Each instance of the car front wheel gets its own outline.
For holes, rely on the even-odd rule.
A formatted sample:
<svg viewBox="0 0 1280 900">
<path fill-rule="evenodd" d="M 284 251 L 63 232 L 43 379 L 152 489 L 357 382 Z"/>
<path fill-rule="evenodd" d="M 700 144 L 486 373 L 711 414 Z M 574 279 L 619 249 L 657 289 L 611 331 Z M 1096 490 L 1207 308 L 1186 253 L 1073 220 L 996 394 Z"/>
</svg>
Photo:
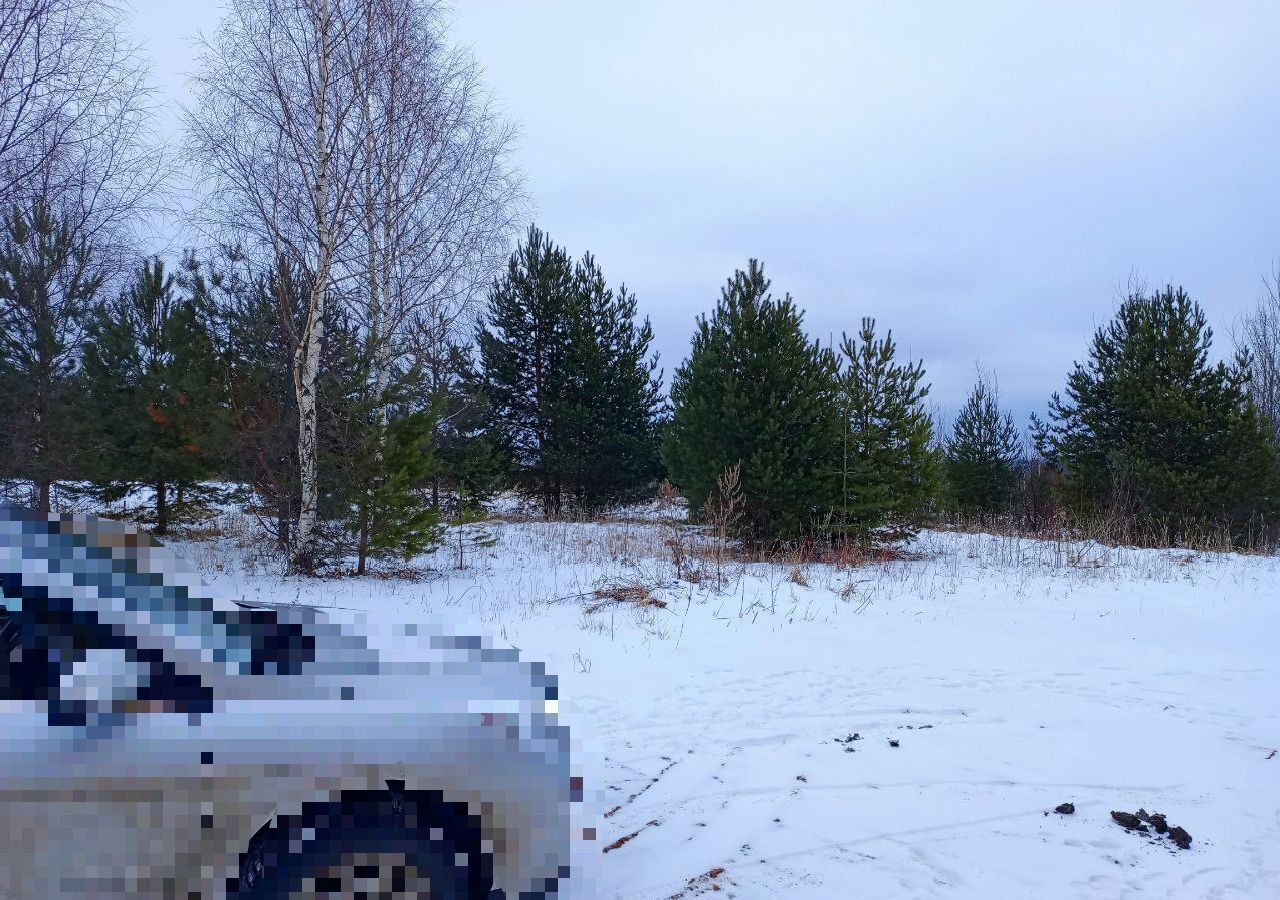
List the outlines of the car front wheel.
<svg viewBox="0 0 1280 900">
<path fill-rule="evenodd" d="M 281 816 L 277 824 L 254 838 L 242 858 L 236 896 L 241 900 L 310 900 L 314 898 L 415 898 L 421 900 L 488 900 L 492 887 L 492 860 L 482 851 L 479 829 L 461 805 L 444 803 L 438 795 L 364 792 L 344 797 L 341 802 L 309 805 L 300 816 Z"/>
</svg>

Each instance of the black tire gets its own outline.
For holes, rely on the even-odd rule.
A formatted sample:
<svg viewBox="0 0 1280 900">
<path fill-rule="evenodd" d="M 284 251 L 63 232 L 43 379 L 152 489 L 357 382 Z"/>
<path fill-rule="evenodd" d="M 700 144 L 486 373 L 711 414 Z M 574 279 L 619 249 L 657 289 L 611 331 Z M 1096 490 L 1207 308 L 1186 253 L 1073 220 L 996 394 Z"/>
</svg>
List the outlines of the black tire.
<svg viewBox="0 0 1280 900">
<path fill-rule="evenodd" d="M 364 792 L 344 795 L 341 802 L 309 805 L 300 816 L 284 816 L 271 828 L 255 837 L 242 857 L 236 896 L 239 900 L 309 900 L 313 898 L 363 898 L 386 897 L 440 900 L 489 900 L 492 888 L 492 857 L 482 852 L 480 830 L 462 805 L 445 803 L 437 794 L 427 792 L 404 795 L 387 792 Z"/>
</svg>

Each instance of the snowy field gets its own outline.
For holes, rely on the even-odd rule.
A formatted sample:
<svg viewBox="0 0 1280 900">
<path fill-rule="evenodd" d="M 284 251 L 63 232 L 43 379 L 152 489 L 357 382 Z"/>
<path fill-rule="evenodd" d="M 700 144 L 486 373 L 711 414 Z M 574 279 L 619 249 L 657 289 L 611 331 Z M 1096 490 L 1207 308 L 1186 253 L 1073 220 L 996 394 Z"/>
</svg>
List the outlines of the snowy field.
<svg viewBox="0 0 1280 900">
<path fill-rule="evenodd" d="M 652 900 L 713 894 L 738 898 L 1280 898 L 1280 559 L 1127 549 L 927 532 L 910 547 L 918 558 L 848 568 L 721 562 L 680 559 L 688 531 L 638 516 L 626 523 L 583 525 L 507 521 L 491 524 L 497 546 L 465 554 L 466 569 L 455 570 L 457 548 L 440 550 L 424 578 L 284 579 L 253 562 L 252 536 L 176 544 L 220 592 L 232 598 L 306 603 L 363 611 L 370 621 L 448 619 L 506 640 L 560 675 L 562 710 L 583 742 L 600 803 L 600 840 L 584 847 L 568 897 Z M 1110 810 L 1161 812 L 1194 837 L 1187 851 L 1158 835 L 1127 831 L 1112 821 Z M 1052 812 L 1064 801 L 1075 804 L 1073 816 Z M 616 600 L 594 594 L 617 586 Z"/>
</svg>

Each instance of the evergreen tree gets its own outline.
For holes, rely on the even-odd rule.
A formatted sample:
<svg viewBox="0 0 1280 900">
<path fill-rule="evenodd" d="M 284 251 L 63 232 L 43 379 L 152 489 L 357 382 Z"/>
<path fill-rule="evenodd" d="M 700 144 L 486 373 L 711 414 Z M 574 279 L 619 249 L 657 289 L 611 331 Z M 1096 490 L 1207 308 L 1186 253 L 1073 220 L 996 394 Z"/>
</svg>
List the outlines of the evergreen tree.
<svg viewBox="0 0 1280 900">
<path fill-rule="evenodd" d="M 661 406 L 660 389 L 655 373 L 657 362 L 648 355 L 653 336 L 648 319 L 637 326 L 637 298 L 623 286 L 617 293 L 610 289 L 593 257 L 587 253 L 575 269 L 575 287 L 578 295 L 568 356 L 574 402 L 566 407 L 567 467 L 571 471 L 575 502 L 580 508 L 593 509 L 634 500 L 652 490 L 661 467 L 656 437 L 655 419 Z"/>
<path fill-rule="evenodd" d="M 901 364 L 896 361 L 896 347 L 890 331 L 883 339 L 876 338 L 873 319 L 864 318 L 856 340 L 846 335 L 841 346 L 843 369 L 840 379 L 841 407 L 846 417 L 841 445 L 839 528 L 867 543 L 888 525 L 893 527 L 885 536 L 897 538 L 911 536 L 937 491 L 938 461 L 932 443 L 934 426 L 922 403 L 929 391 L 921 362 Z"/>
<path fill-rule="evenodd" d="M 208 286 L 216 311 L 218 349 L 233 425 L 231 476 L 248 486 L 254 498 L 250 505 L 274 537 L 277 551 L 288 553 L 301 498 L 298 455 L 298 407 L 292 371 L 294 336 L 303 324 L 311 276 L 282 258 L 262 269 L 235 250 L 229 250 L 210 267 Z M 347 519 L 356 488 L 354 462 L 368 435 L 357 426 L 356 404 L 363 403 L 368 414 L 367 374 L 359 330 L 343 306 L 335 304 L 328 309 L 316 388 L 318 403 L 317 470 L 325 489 L 318 497 L 321 523 L 315 547 L 315 563 L 346 550 L 346 535 L 330 526 Z"/>
<path fill-rule="evenodd" d="M 209 493 L 198 486 L 215 472 L 225 440 L 226 418 L 222 386 L 217 376 L 214 348 L 196 298 L 176 294 L 174 278 L 158 258 L 143 263 L 132 284 L 113 302 L 99 304 L 90 320 L 82 374 L 85 407 L 80 421 L 84 473 L 95 483 L 100 501 L 119 500 L 140 485 L 150 486 L 154 493 L 156 534 L 166 533 L 176 496 L 190 501 Z"/>
<path fill-rule="evenodd" d="M 945 459 L 948 494 L 954 507 L 964 513 L 985 516 L 1006 511 L 1010 508 L 1018 482 L 1022 455 L 1020 439 L 1012 415 L 1000 408 L 996 387 L 980 374 L 964 406 L 956 418 L 951 435 L 946 444 Z"/>
<path fill-rule="evenodd" d="M 473 363 L 470 348 L 456 344 L 450 347 L 445 368 L 436 379 L 436 395 L 442 409 L 436 437 L 437 455 L 440 462 L 438 477 L 433 480 L 433 504 L 439 506 L 443 503 L 439 489 L 442 481 L 455 498 L 466 498 L 465 503 L 471 510 L 479 510 L 502 488 L 507 474 L 507 462 L 499 448 L 491 425 L 492 407 Z"/>
<path fill-rule="evenodd" d="M 534 226 L 512 256 L 506 273 L 492 286 L 486 317 L 477 334 L 484 391 L 492 409 L 498 448 L 505 455 L 522 490 L 540 498 L 547 515 L 559 513 L 566 499 L 586 508 L 622 501 L 651 485 L 658 471 L 653 417 L 660 403 L 653 363 L 647 358 L 653 334 L 647 322 L 637 326 L 635 297 L 624 289 L 614 294 L 589 255 L 575 267 L 568 254 Z"/>
<path fill-rule="evenodd" d="M 255 501 L 251 504 L 275 539 L 277 549 L 284 553 L 292 544 L 292 525 L 297 515 L 300 492 L 297 458 L 298 420 L 292 368 L 292 339 L 309 286 L 305 275 L 283 260 L 265 271 L 255 272 L 247 259 L 236 250 L 228 250 L 211 268 L 208 287 L 215 301 L 222 380 L 226 386 L 233 424 L 231 477 L 249 487 Z"/>
<path fill-rule="evenodd" d="M 1208 362 L 1213 337 L 1202 310 L 1182 289 L 1169 285 L 1156 294 L 1132 293 L 1121 305 L 1111 323 L 1095 333 L 1087 363 L 1077 363 L 1068 378 L 1066 400 L 1055 393 L 1050 404 L 1050 423 L 1034 421 L 1037 445 L 1046 460 L 1063 471 L 1073 500 L 1086 506 L 1161 520 L 1172 526 L 1175 534 L 1190 523 L 1213 519 L 1226 520 L 1239 527 L 1256 515 L 1274 515 L 1280 495 L 1276 448 L 1248 392 L 1248 359 L 1239 354 L 1232 364 Z"/>
<path fill-rule="evenodd" d="M 27 205 L 8 208 L 0 225 L 0 422 L 0 476 L 34 484 L 34 506 L 48 512 L 53 482 L 74 475 L 75 427 L 74 377 L 83 341 L 85 322 L 106 277 L 95 247 L 79 238 L 48 204 L 37 200 Z"/>
<path fill-rule="evenodd" d="M 438 545 L 445 536 L 440 509 L 428 503 L 421 489 L 439 466 L 432 447 L 438 410 L 433 407 L 415 410 L 397 409 L 392 401 L 389 405 L 393 413 L 384 424 L 375 415 L 367 427 L 365 440 L 356 459 L 357 485 L 363 488 L 353 506 L 353 529 L 357 538 L 357 575 L 365 572 L 368 559 L 400 559 L 406 561 Z"/>
<path fill-rule="evenodd" d="M 547 235 L 531 225 L 526 239 L 511 256 L 506 273 L 496 280 L 490 292 L 485 319 L 476 334 L 486 394 L 492 402 L 496 440 L 511 463 L 513 474 L 524 491 L 541 499 L 545 514 L 559 513 L 564 484 L 563 459 L 568 440 L 565 409 L 571 397 L 566 359 L 569 343 L 568 330 L 576 300 L 572 263 L 565 249 L 555 246 Z"/>
<path fill-rule="evenodd" d="M 358 574 L 364 574 L 369 560 L 409 559 L 439 544 L 444 534 L 440 508 L 431 502 L 426 490 L 441 468 L 434 448 L 441 403 L 432 398 L 430 388 L 418 367 L 403 368 L 385 346 L 379 348 L 351 317 L 334 310 L 327 331 L 327 353 L 333 360 L 321 380 L 321 425 L 320 470 L 329 489 L 322 495 L 320 509 L 325 518 L 342 519 L 354 544 Z M 388 367 L 375 375 L 375 364 Z"/>
<path fill-rule="evenodd" d="M 490 528 L 479 498 L 471 493 L 465 481 L 459 483 L 457 489 L 447 503 L 449 515 L 449 523 L 455 531 L 457 557 L 456 568 L 460 570 L 465 568 L 466 552 L 468 548 L 474 553 L 497 545 L 498 539 L 494 531 Z"/>
<path fill-rule="evenodd" d="M 832 456 L 841 436 L 834 355 L 807 339 L 802 326 L 802 315 L 789 296 L 775 300 L 760 262 L 751 260 L 746 271 L 738 270 L 726 284 L 713 314 L 699 317 L 690 355 L 675 373 L 671 389 L 672 419 L 665 429 L 662 455 L 671 479 L 688 499 L 691 510 L 698 510 L 715 495 L 719 476 L 741 464 L 738 487 L 744 506 L 740 524 L 745 537 L 757 540 L 789 539 L 806 533 L 835 506 L 840 493 Z"/>
</svg>

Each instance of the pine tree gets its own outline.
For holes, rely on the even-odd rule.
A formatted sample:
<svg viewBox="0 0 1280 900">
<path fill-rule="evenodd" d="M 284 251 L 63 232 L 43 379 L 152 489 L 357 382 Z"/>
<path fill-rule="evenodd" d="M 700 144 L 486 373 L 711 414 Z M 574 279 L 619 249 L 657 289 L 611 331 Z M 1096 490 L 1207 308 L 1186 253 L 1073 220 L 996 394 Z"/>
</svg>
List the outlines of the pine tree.
<svg viewBox="0 0 1280 900">
<path fill-rule="evenodd" d="M 840 379 L 840 400 L 845 420 L 841 445 L 839 528 L 867 543 L 891 526 L 882 536 L 899 539 L 913 534 L 937 491 L 938 463 L 932 443 L 933 424 L 922 403 L 930 387 L 921 383 L 925 374 L 921 362 L 901 364 L 896 361 L 896 347 L 890 331 L 883 339 L 876 338 L 874 319 L 864 318 L 856 340 L 846 335 L 841 344 L 843 367 Z"/>
<path fill-rule="evenodd" d="M 297 405 L 292 372 L 292 329 L 296 328 L 308 286 L 305 275 L 282 260 L 268 270 L 257 273 L 241 253 L 233 250 L 216 260 L 208 279 L 215 306 L 222 382 L 226 385 L 233 426 L 231 476 L 253 492 L 253 507 L 274 537 L 277 549 L 284 553 L 292 544 L 292 525 L 297 516 L 300 490 L 296 452 L 298 432 Z"/>
<path fill-rule="evenodd" d="M 177 495 L 191 501 L 204 493 L 198 486 L 216 471 L 225 437 L 226 416 L 222 389 L 217 377 L 213 344 L 195 299 L 176 294 L 174 277 L 158 258 L 143 263 L 130 286 L 113 302 L 99 304 L 90 318 L 81 378 L 85 403 L 80 428 L 84 472 L 96 486 L 98 499 L 107 502 L 121 499 L 138 486 L 150 486 L 154 494 L 156 534 L 166 534 Z"/>
<path fill-rule="evenodd" d="M 470 549 L 473 553 L 495 546 L 498 542 L 497 536 L 489 526 L 480 499 L 470 492 L 465 482 L 461 482 L 446 504 L 449 516 L 449 524 L 455 531 L 457 557 L 456 568 L 460 570 L 465 568 L 466 551 Z"/>
<path fill-rule="evenodd" d="M 76 437 L 74 373 L 83 342 L 85 321 L 105 281 L 105 271 L 93 246 L 83 240 L 46 204 L 38 200 L 28 205 L 9 207 L 0 223 L 0 422 L 0 475 L 34 484 L 34 506 L 48 512 L 54 482 L 74 475 Z"/>
<path fill-rule="evenodd" d="M 523 490 L 541 499 L 546 515 L 558 514 L 568 498 L 579 508 L 600 507 L 632 497 L 655 481 L 658 467 L 653 419 L 660 404 L 654 363 L 648 357 L 652 333 L 647 321 L 637 326 L 635 297 L 623 288 L 617 293 L 608 288 L 597 265 L 588 254 L 576 267 L 567 253 L 534 226 L 512 256 L 506 273 L 492 286 L 486 317 L 477 334 L 484 391 L 493 411 L 495 439 Z"/>
<path fill-rule="evenodd" d="M 1020 439 L 1012 415 L 1000 409 L 998 392 L 994 384 L 980 374 L 964 406 L 957 417 L 945 451 L 946 478 L 950 502 L 958 511 L 983 517 L 1008 510 L 1013 500 L 1019 477 L 1019 466 L 1022 455 Z"/>
<path fill-rule="evenodd" d="M 179 405 L 180 427 L 203 443 L 188 442 L 183 448 L 182 461 L 174 481 L 174 501 L 179 514 L 190 515 L 192 503 L 202 505 L 226 499 L 228 491 L 205 480 L 226 474 L 230 454 L 233 426 L 216 334 L 216 313 L 204 265 L 192 250 L 184 254 L 175 279 L 183 297 L 170 324 L 169 342 L 173 350 L 170 385 L 185 402 Z"/>
<path fill-rule="evenodd" d="M 425 490 L 440 468 L 434 444 L 440 410 L 417 366 L 405 369 L 395 362 L 379 376 L 374 371 L 376 348 L 352 318 L 334 309 L 328 329 L 326 353 L 332 360 L 321 381 L 321 407 L 319 469 L 329 487 L 321 497 L 320 509 L 324 520 L 342 520 L 353 543 L 357 559 L 356 574 L 364 574 L 369 560 L 410 559 L 436 546 L 443 537 L 440 509 L 431 503 Z"/>
<path fill-rule="evenodd" d="M 494 440 L 489 425 L 491 407 L 472 359 L 471 348 L 454 343 L 449 346 L 441 368 L 433 379 L 436 400 L 442 412 L 436 431 L 438 475 L 434 482 L 433 504 L 445 510 L 454 533 L 450 541 L 457 553 L 455 568 L 464 569 L 468 548 L 473 552 L 496 545 L 497 537 L 488 526 L 484 507 L 502 487 L 506 471 L 506 463 Z M 445 481 L 448 493 L 441 498 L 437 487 Z"/>
<path fill-rule="evenodd" d="M 437 411 L 433 408 L 398 411 L 384 424 L 376 421 L 370 426 L 360 465 L 367 473 L 368 494 L 357 505 L 359 543 L 358 574 L 365 572 L 366 558 L 408 560 L 439 545 L 445 535 L 440 510 L 428 502 L 420 489 L 439 466 L 432 447 Z"/>
<path fill-rule="evenodd" d="M 441 483 L 457 497 L 465 497 L 468 506 L 479 510 L 503 487 L 507 472 L 507 462 L 499 448 L 491 425 L 492 407 L 472 360 L 470 348 L 454 344 L 449 350 L 444 369 L 435 380 L 437 400 L 441 405 L 442 411 L 436 437 L 437 453 L 440 462 L 439 475 L 433 483 L 433 504 L 442 505 L 439 489 Z"/>
<path fill-rule="evenodd" d="M 840 493 L 832 454 L 840 438 L 835 357 L 805 336 L 801 314 L 789 296 L 775 300 L 760 262 L 754 260 L 728 280 L 713 314 L 699 317 L 690 355 L 675 372 L 671 389 L 672 419 L 665 429 L 662 455 L 671 479 L 687 497 L 691 510 L 700 510 L 717 490 L 717 478 L 740 464 L 738 487 L 743 505 L 741 524 L 743 535 L 754 540 L 789 539 L 805 534 L 836 505 Z"/>
<path fill-rule="evenodd" d="M 1083 506 L 1163 521 L 1177 534 L 1189 524 L 1223 519 L 1239 529 L 1253 517 L 1274 515 L 1280 495 L 1276 448 L 1248 392 L 1248 359 L 1239 354 L 1232 364 L 1208 362 L 1213 337 L 1201 308 L 1180 288 L 1169 286 L 1154 294 L 1132 293 L 1121 305 L 1112 322 L 1095 333 L 1087 363 L 1077 363 L 1068 378 L 1066 400 L 1055 393 L 1050 404 L 1050 423 L 1034 421 L 1038 449 L 1064 473 L 1072 498 Z"/>
<path fill-rule="evenodd" d="M 575 269 L 575 286 L 578 296 L 568 356 L 575 402 L 568 406 L 567 432 L 575 502 L 580 509 L 596 509 L 634 500 L 652 490 L 661 467 L 657 446 L 655 420 L 661 406 L 660 389 L 655 373 L 657 362 L 648 355 L 653 336 L 648 319 L 637 325 L 637 300 L 623 285 L 617 293 L 607 287 L 603 274 L 591 254 L 586 254 Z"/>
<path fill-rule="evenodd" d="M 496 280 L 490 292 L 486 316 L 476 335 L 486 393 L 493 407 L 495 437 L 510 462 L 521 489 L 541 500 L 545 514 L 559 513 L 564 484 L 564 460 L 569 440 L 566 423 L 572 411 L 566 411 L 571 394 L 565 357 L 569 346 L 568 330 L 576 300 L 572 263 L 565 249 L 555 246 L 548 235 L 531 225 L 526 239 L 510 257 L 506 273 Z"/>
</svg>

